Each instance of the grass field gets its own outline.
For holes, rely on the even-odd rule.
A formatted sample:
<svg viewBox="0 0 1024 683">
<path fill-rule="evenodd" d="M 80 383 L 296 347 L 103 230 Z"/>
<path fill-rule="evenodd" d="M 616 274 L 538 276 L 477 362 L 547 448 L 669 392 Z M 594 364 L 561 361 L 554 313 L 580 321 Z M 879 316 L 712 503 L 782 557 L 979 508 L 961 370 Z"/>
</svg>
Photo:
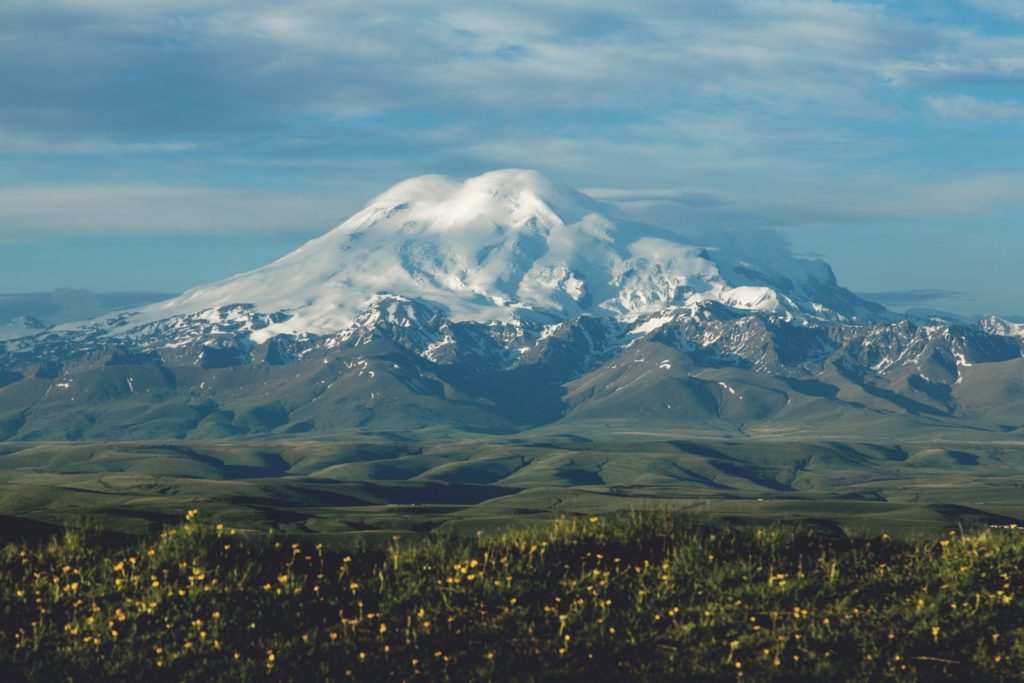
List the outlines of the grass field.
<svg viewBox="0 0 1024 683">
<path fill-rule="evenodd" d="M 991 681 L 1024 679 L 1024 534 L 1013 528 L 946 534 L 928 540 L 906 541 L 886 536 L 851 538 L 839 533 L 793 525 L 758 528 L 713 527 L 667 511 L 578 517 L 532 527 L 465 535 L 431 534 L 337 547 L 270 533 L 244 533 L 205 520 L 204 514 L 191 510 L 188 519 L 153 536 L 121 541 L 72 529 L 44 545 L 10 544 L 0 555 L 0 675 L 5 681 L 118 680 L 186 681 L 227 680 L 680 680 Z"/>
<path fill-rule="evenodd" d="M 353 440 L 297 438 L 276 440 L 52 443 L 0 442 L 0 540 L 45 538 L 69 520 L 83 518 L 110 531 L 131 535 L 150 533 L 178 520 L 186 509 L 200 506 L 209 519 L 246 531 L 276 531 L 330 542 L 341 537 L 487 529 L 546 522 L 561 516 L 671 507 L 695 516 L 741 524 L 799 520 L 856 534 L 936 535 L 961 525 L 967 528 L 1024 522 L 1024 450 L 1017 441 L 957 442 L 844 442 L 786 439 L 698 439 L 593 441 L 566 435 L 541 441 L 485 438 L 456 442 L 395 441 L 391 438 Z"/>
</svg>

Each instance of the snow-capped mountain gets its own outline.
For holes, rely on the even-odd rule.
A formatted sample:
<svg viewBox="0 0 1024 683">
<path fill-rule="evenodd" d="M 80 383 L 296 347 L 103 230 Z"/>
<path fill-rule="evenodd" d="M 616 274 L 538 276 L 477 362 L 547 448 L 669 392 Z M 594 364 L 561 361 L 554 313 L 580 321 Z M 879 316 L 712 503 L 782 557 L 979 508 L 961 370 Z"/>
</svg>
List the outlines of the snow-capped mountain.
<svg viewBox="0 0 1024 683">
<path fill-rule="evenodd" d="M 825 263 L 790 258 L 772 263 L 770 271 L 727 252 L 685 242 L 678 234 L 621 217 L 614 208 L 527 170 L 502 170 L 459 182 L 440 176 L 421 176 L 393 186 L 335 229 L 266 267 L 189 291 L 177 298 L 141 309 L 132 326 L 234 304 L 248 304 L 262 314 L 287 314 L 287 318 L 253 333 L 257 344 L 277 334 L 329 334 L 346 330 L 378 295 L 390 294 L 428 303 L 454 321 L 509 322 L 516 320 L 551 323 L 586 314 L 628 320 L 669 307 L 714 301 L 742 310 L 842 318 L 879 314 L 881 309 L 839 288 Z"/>
<path fill-rule="evenodd" d="M 46 325 L 34 317 L 21 315 L 6 321 L 0 321 L 0 341 L 35 335 L 47 329 Z"/>
<path fill-rule="evenodd" d="M 1007 336 L 1016 337 L 1024 339 L 1024 322 L 1007 320 L 994 316 L 988 316 L 979 323 L 981 328 L 988 333 L 1001 336 Z"/>
<path fill-rule="evenodd" d="M 1007 433 L 1024 425 L 1024 336 L 1019 325 L 995 318 L 977 322 L 896 316 L 840 287 L 827 263 L 796 258 L 783 249 L 754 249 L 734 237 L 685 238 L 682 233 L 635 222 L 615 208 L 529 171 L 505 169 L 461 182 L 438 176 L 414 178 L 388 189 L 340 226 L 263 268 L 194 289 L 167 301 L 11 339 L 0 344 L 0 438 L 39 439 L 185 437 L 206 438 L 265 433 L 446 430 L 510 433 L 539 426 L 568 430 L 698 429 L 725 432 L 877 429 L 880 423 L 908 430 L 965 429 Z"/>
</svg>

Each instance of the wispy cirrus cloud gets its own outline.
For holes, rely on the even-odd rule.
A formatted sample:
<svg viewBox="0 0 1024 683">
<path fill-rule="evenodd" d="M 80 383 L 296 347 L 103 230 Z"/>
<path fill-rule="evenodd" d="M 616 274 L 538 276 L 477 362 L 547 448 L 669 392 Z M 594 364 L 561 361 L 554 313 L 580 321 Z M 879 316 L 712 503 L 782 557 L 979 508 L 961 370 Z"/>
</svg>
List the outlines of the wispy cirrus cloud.
<svg viewBox="0 0 1024 683">
<path fill-rule="evenodd" d="M 22 240 L 32 236 L 130 235 L 167 233 L 200 234 L 211 232 L 245 234 L 253 237 L 278 232 L 295 232 L 311 236 L 329 229 L 347 217 L 346 213 L 359 207 L 329 194 L 285 192 L 269 192 L 265 190 L 224 190 L 201 187 L 172 187 L 156 185 L 47 185 L 0 188 L 0 212 L 4 226 L 0 237 Z"/>
<path fill-rule="evenodd" d="M 1019 2 L 1019 0 L 967 0 L 969 4 L 984 11 L 993 13 L 1002 17 L 1007 17 L 1017 19 L 1024 19 L 1024 3 Z"/>
<path fill-rule="evenodd" d="M 330 3 L 302 0 L 284 5 L 265 1 L 136 3 L 68 0 L 47 5 L 19 2 L 0 7 L 0 73 L 12 91 L 0 106 L 0 121 L 13 128 L 107 138 L 271 134 L 304 117 L 359 118 L 396 110 L 430 111 L 440 116 L 517 116 L 523 113 L 613 111 L 643 118 L 644 111 L 663 113 L 682 104 L 757 106 L 792 114 L 808 108 L 873 116 L 894 110 L 875 90 L 881 76 L 896 84 L 920 75 L 995 67 L 1000 47 L 984 35 L 918 25 L 879 6 L 821 0 L 795 3 L 782 0 L 669 3 L 645 0 L 625 8 L 619 2 L 530 2 L 488 7 L 462 0 L 439 2 Z"/>
<path fill-rule="evenodd" d="M 949 97 L 929 97 L 923 98 L 928 106 L 942 117 L 949 119 L 972 121 L 979 120 L 1021 120 L 1024 116 L 1024 103 L 1008 100 L 985 100 L 967 95 L 958 95 Z"/>
</svg>

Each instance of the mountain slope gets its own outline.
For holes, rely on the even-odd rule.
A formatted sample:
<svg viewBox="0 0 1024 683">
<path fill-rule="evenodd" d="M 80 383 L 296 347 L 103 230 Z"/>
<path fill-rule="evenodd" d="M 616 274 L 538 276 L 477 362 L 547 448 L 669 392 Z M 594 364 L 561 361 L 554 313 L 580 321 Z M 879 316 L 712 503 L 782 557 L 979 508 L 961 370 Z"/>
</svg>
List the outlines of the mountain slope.
<svg viewBox="0 0 1024 683">
<path fill-rule="evenodd" d="M 845 435 L 880 429 L 919 434 L 950 430 L 1007 435 L 1024 425 L 1024 338 L 1018 325 L 994 318 L 979 321 L 901 318 L 840 288 L 827 264 L 750 246 L 732 236 L 694 245 L 677 233 L 633 221 L 608 206 L 529 171 L 505 169 L 461 182 L 437 176 L 418 177 L 387 190 L 344 224 L 273 263 L 160 303 L 3 342 L 0 346 L 0 439 L 220 438 L 252 435 L 356 432 L 417 433 L 616 432 L 814 433 Z"/>
</svg>

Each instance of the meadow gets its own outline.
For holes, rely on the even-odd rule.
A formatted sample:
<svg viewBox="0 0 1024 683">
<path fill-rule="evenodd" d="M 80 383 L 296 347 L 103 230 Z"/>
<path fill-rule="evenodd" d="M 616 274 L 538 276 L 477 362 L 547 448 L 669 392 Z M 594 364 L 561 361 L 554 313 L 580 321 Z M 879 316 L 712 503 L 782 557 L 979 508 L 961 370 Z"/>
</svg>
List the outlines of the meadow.
<svg viewBox="0 0 1024 683">
<path fill-rule="evenodd" d="M 277 533 L 236 531 L 191 509 L 186 519 L 155 534 L 131 539 L 71 528 L 44 544 L 11 543 L 0 554 L 0 676 L 4 681 L 121 680 L 179 681 L 440 680 L 563 680 L 834 681 L 1024 680 L 1024 534 L 1012 526 L 912 540 L 880 535 L 859 537 L 797 524 L 750 528 L 715 526 L 670 511 L 577 516 L 531 527 L 457 535 L 437 533 L 334 545 Z"/>
<path fill-rule="evenodd" d="M 1024 523 L 1024 461 L 1019 442 L 828 442 L 815 439 L 702 439 L 590 441 L 565 435 L 556 439 L 532 440 L 483 437 L 467 442 L 319 439 L 62 443 L 0 442 L 0 542 L 48 538 L 69 520 L 81 518 L 116 534 L 143 535 L 178 521 L 186 508 L 200 507 L 206 518 L 240 530 L 277 532 L 335 543 L 352 536 L 489 531 L 520 524 L 548 523 L 562 515 L 608 515 L 627 510 L 672 508 L 703 519 L 737 525 L 764 525 L 768 520 L 799 521 L 859 535 L 888 533 L 897 538 L 940 534 L 951 528 Z"/>
</svg>

